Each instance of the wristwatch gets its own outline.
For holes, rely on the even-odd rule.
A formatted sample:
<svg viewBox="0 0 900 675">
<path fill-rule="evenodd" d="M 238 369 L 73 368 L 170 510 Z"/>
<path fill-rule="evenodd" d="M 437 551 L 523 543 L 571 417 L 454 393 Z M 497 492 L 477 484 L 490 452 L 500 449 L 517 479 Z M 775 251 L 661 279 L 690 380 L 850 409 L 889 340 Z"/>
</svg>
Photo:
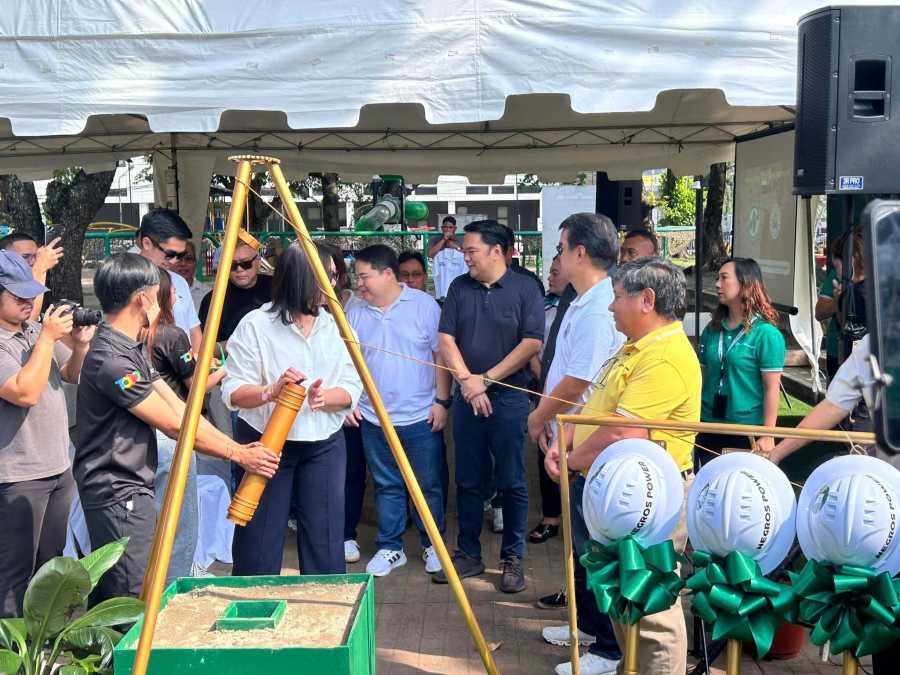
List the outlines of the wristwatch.
<svg viewBox="0 0 900 675">
<path fill-rule="evenodd" d="M 435 397 L 434 402 L 442 406 L 443 408 L 448 409 L 452 406 L 452 398 L 443 399 Z"/>
</svg>

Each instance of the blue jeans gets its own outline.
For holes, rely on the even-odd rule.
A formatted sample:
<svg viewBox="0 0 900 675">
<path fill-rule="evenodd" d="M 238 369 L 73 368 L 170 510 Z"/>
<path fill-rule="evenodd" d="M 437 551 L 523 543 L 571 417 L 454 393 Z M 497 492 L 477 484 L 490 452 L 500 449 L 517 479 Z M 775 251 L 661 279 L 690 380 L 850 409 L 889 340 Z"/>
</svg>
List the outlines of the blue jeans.
<svg viewBox="0 0 900 675">
<path fill-rule="evenodd" d="M 522 558 L 528 506 L 528 497 L 524 466 L 523 445 L 530 405 L 526 394 L 513 390 L 499 389 L 488 392 L 493 411 L 489 417 L 475 416 L 472 408 L 457 392 L 453 405 L 453 430 L 456 453 L 456 475 L 459 528 L 458 549 L 477 560 L 481 558 L 480 536 L 483 522 L 485 476 L 491 472 L 491 459 L 493 455 L 493 473 L 497 491 L 501 493 L 504 518 L 504 527 L 500 556 Z"/>
<path fill-rule="evenodd" d="M 598 610 L 596 598 L 593 593 L 587 586 L 585 569 L 580 565 L 579 558 L 584 553 L 586 544 L 590 538 L 584 518 L 582 504 L 585 481 L 584 477 L 580 477 L 570 485 L 570 496 L 572 516 L 573 544 L 575 555 L 575 585 L 578 628 L 583 632 L 595 637 L 596 641 L 589 647 L 589 652 L 612 660 L 620 660 L 621 654 L 615 636 L 610 618 Z"/>
<path fill-rule="evenodd" d="M 196 456 L 192 452 L 184 496 L 175 536 L 166 583 L 180 577 L 187 577 L 191 575 L 191 569 L 199 536 L 199 498 L 197 482 L 197 471 Z M 155 498 L 157 509 L 161 509 L 172 466 L 177 440 L 171 439 L 157 430 L 157 441 L 158 463 L 155 479 Z"/>
<path fill-rule="evenodd" d="M 402 537 L 405 529 L 407 510 L 407 491 L 401 474 L 381 428 L 363 419 L 361 423 L 363 444 L 366 460 L 372 474 L 375 486 L 375 499 L 378 518 L 378 530 L 376 545 L 378 549 L 403 550 Z M 443 494 L 441 484 L 441 433 L 432 431 L 430 425 L 425 421 L 395 428 L 432 515 L 439 529 L 444 530 Z M 418 511 L 413 510 L 414 521 L 419 531 L 422 546 L 427 547 L 431 545 Z"/>
</svg>

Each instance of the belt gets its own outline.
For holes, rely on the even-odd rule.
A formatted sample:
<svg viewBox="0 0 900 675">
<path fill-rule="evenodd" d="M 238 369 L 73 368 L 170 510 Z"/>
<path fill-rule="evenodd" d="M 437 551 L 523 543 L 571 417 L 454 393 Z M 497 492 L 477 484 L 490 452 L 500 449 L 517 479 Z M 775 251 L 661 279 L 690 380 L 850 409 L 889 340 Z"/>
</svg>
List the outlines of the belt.
<svg viewBox="0 0 900 675">
<path fill-rule="evenodd" d="M 680 472 L 683 480 L 687 480 L 694 477 L 694 473 L 693 469 L 689 469 Z"/>
</svg>

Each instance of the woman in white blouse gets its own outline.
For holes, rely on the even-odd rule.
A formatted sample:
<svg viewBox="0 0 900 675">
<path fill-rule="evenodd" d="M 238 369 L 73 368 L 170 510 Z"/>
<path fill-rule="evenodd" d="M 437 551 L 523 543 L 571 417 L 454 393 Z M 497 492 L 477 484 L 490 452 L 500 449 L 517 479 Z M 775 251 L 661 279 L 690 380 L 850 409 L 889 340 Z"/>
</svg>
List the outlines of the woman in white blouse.
<svg viewBox="0 0 900 675">
<path fill-rule="evenodd" d="M 345 572 L 343 543 L 346 452 L 342 430 L 344 416 L 356 406 L 363 387 L 333 317 L 322 309 L 320 293 L 312 267 L 296 241 L 284 251 L 277 264 L 273 282 L 273 301 L 245 315 L 229 340 L 228 375 L 221 388 L 226 406 L 239 411 L 235 439 L 259 440 L 266 426 L 282 387 L 289 382 L 303 382 L 308 395 L 289 433 L 276 474 L 269 481 L 253 519 L 246 527 L 236 527 L 233 545 L 233 575 L 280 575 L 286 525 L 294 504 L 298 520 L 297 545 L 302 574 L 328 574 Z M 319 256 L 327 266 L 329 256 L 322 250 Z M 239 482 L 243 472 L 237 471 L 235 477 Z"/>
</svg>

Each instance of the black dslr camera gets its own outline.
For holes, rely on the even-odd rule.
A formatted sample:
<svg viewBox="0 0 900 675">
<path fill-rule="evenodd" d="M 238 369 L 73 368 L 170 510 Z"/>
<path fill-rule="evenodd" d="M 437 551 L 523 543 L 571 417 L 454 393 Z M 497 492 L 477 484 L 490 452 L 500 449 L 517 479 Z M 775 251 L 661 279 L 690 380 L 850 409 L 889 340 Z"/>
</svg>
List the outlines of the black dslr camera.
<svg viewBox="0 0 900 675">
<path fill-rule="evenodd" d="M 99 310 L 88 309 L 83 307 L 74 301 L 66 299 L 60 299 L 55 304 L 56 307 L 71 307 L 70 312 L 73 317 L 73 327 L 81 327 L 98 325 L 101 321 L 102 315 Z"/>
</svg>

